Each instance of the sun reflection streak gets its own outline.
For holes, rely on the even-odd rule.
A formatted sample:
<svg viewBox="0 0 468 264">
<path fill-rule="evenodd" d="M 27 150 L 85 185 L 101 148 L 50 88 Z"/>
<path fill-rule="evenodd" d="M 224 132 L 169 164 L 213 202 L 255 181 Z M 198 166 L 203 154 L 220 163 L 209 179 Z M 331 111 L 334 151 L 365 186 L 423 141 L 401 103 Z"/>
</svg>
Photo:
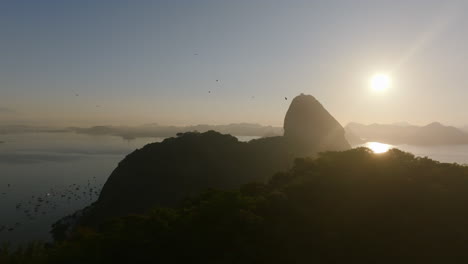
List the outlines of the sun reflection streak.
<svg viewBox="0 0 468 264">
<path fill-rule="evenodd" d="M 387 144 L 376 142 L 367 142 L 364 146 L 370 149 L 375 153 L 377 154 L 384 153 L 388 151 L 392 148 L 392 146 Z"/>
</svg>

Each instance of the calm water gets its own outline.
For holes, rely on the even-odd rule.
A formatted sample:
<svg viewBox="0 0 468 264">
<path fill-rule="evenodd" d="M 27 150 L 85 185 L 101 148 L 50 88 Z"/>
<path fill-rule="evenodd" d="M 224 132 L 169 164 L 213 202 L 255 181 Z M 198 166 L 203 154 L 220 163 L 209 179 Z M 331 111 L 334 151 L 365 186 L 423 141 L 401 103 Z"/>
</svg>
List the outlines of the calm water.
<svg viewBox="0 0 468 264">
<path fill-rule="evenodd" d="M 149 143 L 163 140 L 158 138 L 146 138 L 129 141 L 125 141 L 118 137 L 104 136 L 91 136 L 68 133 L 39 133 L 37 134 L 3 135 L 0 140 L 4 141 L 0 146 L 0 230 L 0 242 L 9 241 L 19 242 L 34 239 L 49 239 L 48 231 L 51 224 L 62 217 L 88 205 L 96 199 L 101 187 L 117 164 L 126 154 Z"/>
<path fill-rule="evenodd" d="M 417 156 L 426 157 L 443 162 L 464 164 L 468 164 L 468 145 L 442 146 L 424 146 L 402 145 L 394 145 L 384 144 L 376 142 L 369 142 L 360 146 L 368 147 L 377 153 L 382 153 L 387 151 L 392 148 L 396 148 L 404 151 L 412 153 Z"/>
<path fill-rule="evenodd" d="M 5 142 L 0 145 L 0 243 L 7 241 L 14 242 L 23 242 L 33 240 L 49 240 L 50 225 L 60 218 L 86 206 L 96 200 L 102 186 L 119 161 L 131 152 L 149 143 L 162 141 L 162 138 L 142 138 L 130 141 L 123 140 L 119 137 L 107 136 L 92 136 L 69 133 L 39 133 L 35 134 L 1 135 L 0 140 Z M 468 163 L 468 146 L 419 147 L 403 145 L 395 147 L 422 156 L 426 156 L 444 162 Z M 256 137 L 238 137 L 244 142 Z M 382 150 L 385 146 L 367 144 Z"/>
<path fill-rule="evenodd" d="M 83 208 L 96 200 L 103 185 L 112 171 L 123 158 L 134 150 L 152 142 L 160 142 L 164 138 L 144 138 L 128 141 L 119 137 L 107 136 L 93 136 L 70 133 L 37 133 L 35 134 L 1 135 L 0 140 L 5 143 L 0 143 L 0 244 L 6 241 L 15 242 L 21 242 L 33 240 L 50 240 L 49 232 L 51 224 L 62 217 Z M 237 137 L 241 140 L 247 141 L 256 137 Z"/>
</svg>

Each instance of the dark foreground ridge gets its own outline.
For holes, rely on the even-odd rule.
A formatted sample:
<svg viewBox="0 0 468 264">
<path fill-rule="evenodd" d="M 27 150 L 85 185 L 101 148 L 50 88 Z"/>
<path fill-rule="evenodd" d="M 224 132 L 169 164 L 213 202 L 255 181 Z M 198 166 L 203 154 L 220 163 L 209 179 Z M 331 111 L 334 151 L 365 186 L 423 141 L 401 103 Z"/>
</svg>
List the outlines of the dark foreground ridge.
<svg viewBox="0 0 468 264">
<path fill-rule="evenodd" d="M 156 205 L 167 206 L 174 206 L 187 196 L 196 195 L 207 188 L 219 188 L 223 189 L 236 188 L 244 183 L 254 181 L 263 182 L 275 172 L 286 170 L 291 167 L 294 158 L 312 156 L 322 151 L 333 150 L 345 150 L 351 148 L 344 137 L 344 130 L 340 125 L 312 95 L 300 95 L 293 100 L 286 116 L 284 128 L 285 136 L 264 138 L 247 142 L 239 142 L 235 137 L 212 131 L 204 133 L 191 132 L 178 134 L 176 138 L 169 138 L 160 143 L 153 143 L 128 155 L 113 172 L 106 183 L 97 202 L 85 211 L 88 212 L 78 221 L 82 224 L 94 225 L 107 218 L 143 212 Z M 73 219 L 67 218 L 55 225 L 55 230 L 62 230 L 74 222 Z"/>
<path fill-rule="evenodd" d="M 57 242 L 46 249 L 41 244 L 16 254 L 0 254 L 0 261 L 20 259 L 26 263 L 85 263 L 279 263 L 467 263 L 468 213 L 466 209 L 468 202 L 468 167 L 452 164 L 444 164 L 425 158 L 417 158 L 410 154 L 395 150 L 377 155 L 364 147 L 343 152 L 325 152 L 316 159 L 297 159 L 294 166 L 287 172 L 275 174 L 267 183 L 251 183 L 231 191 L 208 190 L 184 203 L 181 207 L 173 209 L 154 208 L 143 214 L 120 217 L 92 229 L 83 227 L 79 229 L 65 242 Z"/>
</svg>

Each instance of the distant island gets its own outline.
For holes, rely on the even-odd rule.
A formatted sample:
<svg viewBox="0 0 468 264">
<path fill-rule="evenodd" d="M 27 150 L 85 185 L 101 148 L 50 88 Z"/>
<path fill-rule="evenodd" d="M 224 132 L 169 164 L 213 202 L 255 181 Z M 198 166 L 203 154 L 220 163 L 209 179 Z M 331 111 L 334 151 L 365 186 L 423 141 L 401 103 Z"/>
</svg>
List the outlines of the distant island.
<svg viewBox="0 0 468 264">
<path fill-rule="evenodd" d="M 106 136 L 115 136 L 127 140 L 131 140 L 139 138 L 163 138 L 174 137 L 179 133 L 216 131 L 224 134 L 228 134 L 239 137 L 269 137 L 282 136 L 285 128 L 276 126 L 264 125 L 252 123 L 237 123 L 222 125 L 212 125 L 204 124 L 183 126 L 163 125 L 154 123 L 150 124 L 135 126 L 125 126 L 103 125 L 87 127 L 54 127 L 38 126 L 16 125 L 0 125 L 0 134 L 47 133 L 74 133 L 87 135 Z M 445 145 L 468 144 L 468 126 L 461 127 L 445 126 L 438 122 L 434 122 L 425 126 L 420 126 L 412 125 L 407 122 L 401 122 L 389 124 L 372 124 L 368 125 L 352 122 L 344 127 L 347 141 L 353 146 L 357 146 L 372 141 L 396 145 L 402 144 L 415 145 Z"/>
<path fill-rule="evenodd" d="M 351 123 L 345 126 L 346 136 L 349 142 L 353 145 L 358 145 L 363 143 L 372 141 L 396 145 L 404 144 L 413 145 L 445 145 L 468 144 L 468 133 L 458 128 L 451 126 L 445 126 L 438 122 L 434 122 L 425 126 L 417 126 L 406 123 L 390 124 L 377 124 L 365 125 L 357 123 Z"/>
<path fill-rule="evenodd" d="M 107 135 L 118 136 L 128 140 L 144 137 L 171 137 L 176 136 L 177 133 L 191 132 L 195 131 L 200 132 L 206 132 L 211 130 L 226 134 L 230 134 L 236 136 L 247 136 L 266 137 L 281 136 L 283 133 L 283 127 L 266 126 L 248 123 L 238 123 L 240 124 L 216 125 L 207 125 L 205 124 L 189 126 L 168 126 L 156 124 L 151 124 L 139 126 L 97 126 L 86 128 L 74 127 L 66 128 L 69 130 L 80 134 L 97 135 Z"/>
<path fill-rule="evenodd" d="M 184 126 L 175 126 L 169 125 L 151 124 L 136 126 L 120 126 L 104 125 L 88 127 L 62 127 L 64 128 L 41 126 L 15 125 L 0 125 L 0 134 L 13 134 L 36 133 L 74 133 L 90 135 L 98 135 L 117 136 L 127 140 L 132 140 L 138 138 L 164 138 L 176 136 L 177 133 L 192 132 L 206 132 L 212 130 L 225 134 L 230 134 L 236 136 L 270 137 L 283 135 L 283 127 L 267 126 L 258 124 L 244 123 L 236 123 L 238 124 L 216 125 L 209 125 L 205 124 Z"/>
<path fill-rule="evenodd" d="M 0 125 L 0 135 L 13 134 L 34 133 L 53 133 L 70 132 L 70 129 L 66 128 L 49 127 L 45 126 L 41 126 L 19 125 Z"/>
</svg>

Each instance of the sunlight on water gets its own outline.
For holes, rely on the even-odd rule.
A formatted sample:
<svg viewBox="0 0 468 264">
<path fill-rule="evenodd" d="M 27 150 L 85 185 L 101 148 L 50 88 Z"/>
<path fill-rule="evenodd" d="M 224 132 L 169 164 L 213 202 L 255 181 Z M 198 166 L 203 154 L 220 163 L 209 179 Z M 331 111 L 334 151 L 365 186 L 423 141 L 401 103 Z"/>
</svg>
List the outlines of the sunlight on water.
<svg viewBox="0 0 468 264">
<path fill-rule="evenodd" d="M 367 142 L 364 146 L 372 150 L 372 151 L 377 154 L 382 153 L 388 152 L 387 151 L 392 148 L 392 146 L 387 144 L 376 142 Z"/>
</svg>

